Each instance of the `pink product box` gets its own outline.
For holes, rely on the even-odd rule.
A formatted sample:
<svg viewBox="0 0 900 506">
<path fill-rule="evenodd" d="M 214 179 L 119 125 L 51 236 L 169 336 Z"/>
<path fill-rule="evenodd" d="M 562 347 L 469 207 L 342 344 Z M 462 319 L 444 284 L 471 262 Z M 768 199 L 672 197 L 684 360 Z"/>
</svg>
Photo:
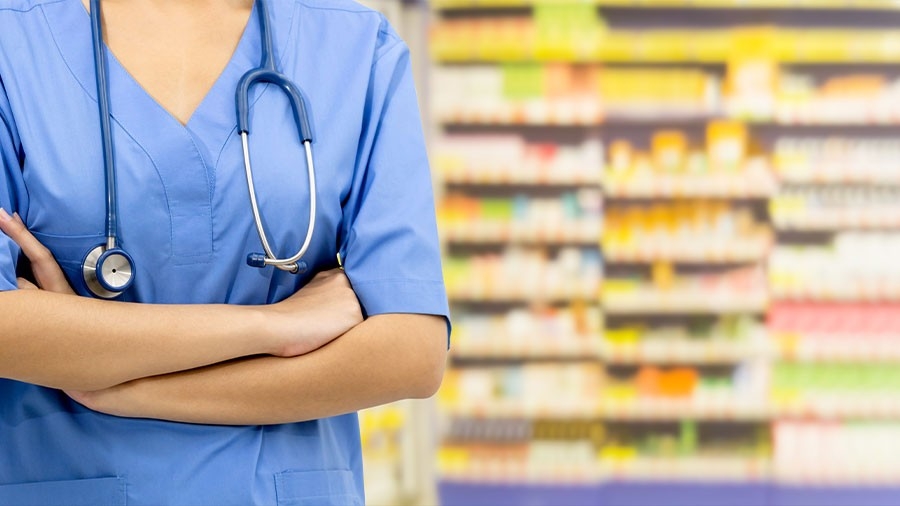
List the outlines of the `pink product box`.
<svg viewBox="0 0 900 506">
<path fill-rule="evenodd" d="M 773 306 L 769 311 L 768 326 L 771 332 L 786 332 L 810 335 L 822 334 L 869 335 L 891 334 L 900 336 L 900 304 L 840 304 L 818 303 L 786 303 Z"/>
</svg>

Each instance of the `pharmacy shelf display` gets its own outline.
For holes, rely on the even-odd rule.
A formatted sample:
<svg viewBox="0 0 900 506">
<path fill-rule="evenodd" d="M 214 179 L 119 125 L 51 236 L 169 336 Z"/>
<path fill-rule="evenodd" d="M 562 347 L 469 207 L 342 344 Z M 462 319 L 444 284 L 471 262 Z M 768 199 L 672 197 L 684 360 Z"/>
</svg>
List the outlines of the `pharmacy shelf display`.
<svg viewBox="0 0 900 506">
<path fill-rule="evenodd" d="M 900 11 L 896 2 L 877 0 L 592 0 L 576 2 L 520 0 L 444 0 L 433 2 L 431 114 L 439 127 L 431 157 L 444 187 L 439 219 L 446 250 L 445 271 L 455 321 L 451 365 L 439 396 L 444 427 L 438 458 L 441 500 L 446 504 L 544 504 L 827 505 L 892 504 L 900 494 L 900 345 L 900 228 L 900 58 Z"/>
<path fill-rule="evenodd" d="M 792 0 L 788 2 L 781 0 L 579 0 L 579 3 L 596 5 L 603 7 L 621 7 L 653 9 L 674 7 L 688 9 L 774 9 L 797 10 L 807 9 L 814 10 L 828 9 L 843 10 L 863 10 L 872 11 L 883 10 L 887 11 L 900 9 L 900 5 L 894 0 Z M 539 4 L 553 3 L 553 0 L 432 0 L 431 4 L 434 8 L 447 11 L 461 9 L 471 10 L 522 7 L 532 7 Z M 570 3 L 565 0 L 556 0 L 558 4 Z"/>
</svg>

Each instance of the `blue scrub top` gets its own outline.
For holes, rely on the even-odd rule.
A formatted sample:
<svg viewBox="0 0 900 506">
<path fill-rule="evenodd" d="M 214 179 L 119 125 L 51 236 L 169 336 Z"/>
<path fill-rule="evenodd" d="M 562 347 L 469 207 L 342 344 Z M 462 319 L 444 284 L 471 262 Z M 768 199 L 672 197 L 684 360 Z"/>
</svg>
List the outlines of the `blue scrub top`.
<svg viewBox="0 0 900 506">
<path fill-rule="evenodd" d="M 318 271 L 335 267 L 338 251 L 366 315 L 385 313 L 448 314 L 437 240 L 431 184 L 407 48 L 381 15 L 347 0 L 270 0 L 269 9 L 278 68 L 298 83 L 308 98 L 314 130 L 318 188 L 318 220 L 304 275 L 246 266 L 247 253 L 262 251 L 251 214 L 233 102 L 237 79 L 260 61 L 260 33 L 254 13 L 229 64 L 185 127 L 164 110 L 110 57 L 111 104 L 118 171 L 120 242 L 136 261 L 135 283 L 124 299 L 148 303 L 267 304 L 289 297 Z M 61 391 L 0 379 L 0 504 L 217 504 L 363 504 L 361 454 L 356 414 L 288 425 L 226 427 L 119 418 L 93 412 L 68 399 Z M 20 213 L 36 236 L 51 249 L 75 288 L 86 295 L 80 267 L 87 251 L 104 241 L 105 191 L 89 17 L 79 0 L 0 0 L 0 206 Z M 253 88 L 251 145 L 258 196 L 270 239 L 280 257 L 292 256 L 305 237 L 309 202 L 305 158 L 286 99 L 275 88 Z M 18 247 L 0 236 L 0 290 L 15 290 Z"/>
</svg>

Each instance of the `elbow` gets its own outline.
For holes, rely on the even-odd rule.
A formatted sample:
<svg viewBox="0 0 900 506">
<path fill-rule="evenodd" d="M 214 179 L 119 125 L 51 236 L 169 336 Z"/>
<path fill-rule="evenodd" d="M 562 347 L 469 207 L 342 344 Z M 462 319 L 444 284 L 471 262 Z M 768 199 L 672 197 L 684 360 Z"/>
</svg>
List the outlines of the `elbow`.
<svg viewBox="0 0 900 506">
<path fill-rule="evenodd" d="M 368 320 L 375 325 L 383 325 L 381 329 L 385 338 L 383 351 L 385 360 L 380 360 L 379 368 L 390 378 L 387 384 L 391 390 L 393 400 L 408 399 L 425 399 L 433 396 L 441 386 L 448 357 L 447 342 L 447 324 L 443 317 L 428 315 L 407 315 L 380 315 Z"/>
<path fill-rule="evenodd" d="M 435 395 L 441 386 L 443 379 L 448 357 L 445 343 L 447 339 L 443 336 L 439 339 L 440 347 L 429 344 L 428 349 L 421 354 L 417 361 L 416 376 L 411 383 L 413 386 L 413 392 L 411 392 L 411 398 L 418 399 L 426 399 Z"/>
<path fill-rule="evenodd" d="M 427 399 L 435 395 L 438 391 L 442 383 L 445 366 L 443 362 L 440 365 L 423 372 L 416 382 L 416 389 L 410 397 L 416 399 Z"/>
</svg>

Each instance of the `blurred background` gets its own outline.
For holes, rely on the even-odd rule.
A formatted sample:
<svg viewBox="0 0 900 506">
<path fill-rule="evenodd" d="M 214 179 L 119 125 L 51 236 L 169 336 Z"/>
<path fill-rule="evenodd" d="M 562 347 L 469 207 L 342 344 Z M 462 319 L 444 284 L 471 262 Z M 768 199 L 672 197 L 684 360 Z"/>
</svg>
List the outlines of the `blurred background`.
<svg viewBox="0 0 900 506">
<path fill-rule="evenodd" d="M 368 497 L 371 505 L 900 506 L 900 1 L 885 0 L 365 0 L 387 15 L 411 47 L 430 153 L 454 326 L 450 366 L 437 399 L 386 406 L 361 413 Z"/>
</svg>

